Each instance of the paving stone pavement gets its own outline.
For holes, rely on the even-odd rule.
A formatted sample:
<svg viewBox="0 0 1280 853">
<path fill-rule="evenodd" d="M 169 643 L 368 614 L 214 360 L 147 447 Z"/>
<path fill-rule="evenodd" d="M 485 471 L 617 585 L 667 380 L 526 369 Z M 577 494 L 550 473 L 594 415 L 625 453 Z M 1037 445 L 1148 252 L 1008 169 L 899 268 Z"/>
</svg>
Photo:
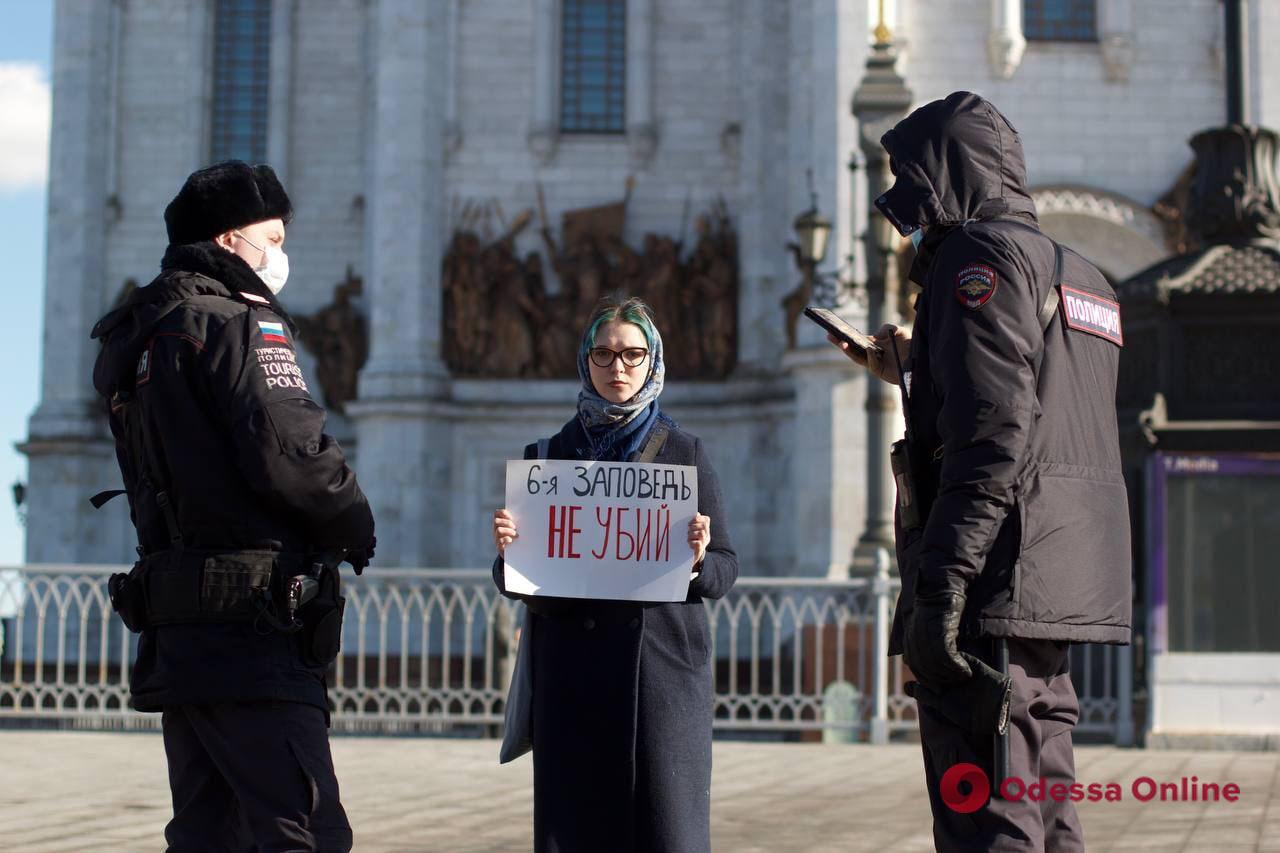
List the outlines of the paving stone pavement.
<svg viewBox="0 0 1280 853">
<path fill-rule="evenodd" d="M 776 744 L 716 741 L 714 757 L 712 840 L 717 853 L 800 851 L 920 851 L 933 849 L 918 746 Z M 481 740 L 335 736 L 333 752 L 358 851 L 523 851 L 531 848 L 531 759 L 505 766 L 496 764 L 497 742 Z M 162 829 L 170 814 L 162 742 L 156 733 L 41 732 L 0 730 L 0 850 L 45 853 L 69 851 L 162 851 Z M 1077 778 L 1083 782 L 1120 783 L 1122 801 L 1079 804 L 1090 851 L 1280 851 L 1280 753 L 1153 751 L 1079 746 Z M 1138 777 L 1178 783 L 1184 776 L 1206 782 L 1237 783 L 1242 791 L 1238 802 L 1140 802 L 1131 791 Z"/>
</svg>

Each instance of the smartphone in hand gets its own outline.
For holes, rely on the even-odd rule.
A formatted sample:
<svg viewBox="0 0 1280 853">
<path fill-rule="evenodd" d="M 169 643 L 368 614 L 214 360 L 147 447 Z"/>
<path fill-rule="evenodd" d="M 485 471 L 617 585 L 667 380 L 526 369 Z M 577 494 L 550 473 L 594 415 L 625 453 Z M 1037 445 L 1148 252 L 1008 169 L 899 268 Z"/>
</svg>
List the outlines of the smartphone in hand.
<svg viewBox="0 0 1280 853">
<path fill-rule="evenodd" d="M 805 316 L 841 341 L 848 343 L 851 348 L 865 355 L 867 351 L 880 351 L 879 345 L 870 337 L 847 323 L 832 311 L 826 309 L 809 306 L 803 312 Z"/>
</svg>

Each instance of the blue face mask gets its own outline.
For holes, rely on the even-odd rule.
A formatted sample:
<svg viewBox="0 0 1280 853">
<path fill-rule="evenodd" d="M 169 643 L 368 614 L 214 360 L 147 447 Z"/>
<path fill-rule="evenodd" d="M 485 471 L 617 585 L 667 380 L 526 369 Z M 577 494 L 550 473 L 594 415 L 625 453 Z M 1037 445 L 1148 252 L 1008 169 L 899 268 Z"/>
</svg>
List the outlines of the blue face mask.
<svg viewBox="0 0 1280 853">
<path fill-rule="evenodd" d="M 919 227 L 908 236 L 915 250 L 918 251 L 924 235 L 925 230 L 924 227 Z"/>
</svg>

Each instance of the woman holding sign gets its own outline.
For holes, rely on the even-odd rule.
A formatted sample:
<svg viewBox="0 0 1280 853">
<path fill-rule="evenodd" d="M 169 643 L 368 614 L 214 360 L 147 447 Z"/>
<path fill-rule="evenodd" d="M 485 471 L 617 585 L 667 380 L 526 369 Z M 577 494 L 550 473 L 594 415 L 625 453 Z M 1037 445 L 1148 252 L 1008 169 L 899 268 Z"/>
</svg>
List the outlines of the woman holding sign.
<svg viewBox="0 0 1280 853">
<path fill-rule="evenodd" d="M 576 414 L 547 444 L 546 459 L 628 462 L 638 460 L 697 467 L 697 511 L 685 531 L 671 530 L 672 553 L 686 541 L 694 559 L 686 600 L 667 603 L 513 595 L 506 588 L 503 553 L 520 536 L 514 515 L 505 508 L 494 512 L 493 538 L 500 555 L 494 565 L 493 579 L 503 594 L 525 600 L 531 614 L 526 652 L 532 652 L 535 851 L 710 851 L 709 829 L 713 679 L 709 629 L 703 599 L 723 597 L 737 579 L 738 561 L 728 539 L 719 484 L 701 441 L 663 414 L 658 403 L 664 376 L 661 337 L 644 302 L 605 300 L 585 330 L 577 361 L 582 384 Z M 525 459 L 537 458 L 536 443 L 525 449 Z"/>
</svg>

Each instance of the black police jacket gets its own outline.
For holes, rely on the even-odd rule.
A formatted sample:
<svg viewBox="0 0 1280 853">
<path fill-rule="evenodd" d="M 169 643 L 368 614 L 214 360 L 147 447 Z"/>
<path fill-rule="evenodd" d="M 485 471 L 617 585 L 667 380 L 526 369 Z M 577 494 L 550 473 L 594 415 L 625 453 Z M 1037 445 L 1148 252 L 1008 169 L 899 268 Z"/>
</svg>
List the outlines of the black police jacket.
<svg viewBox="0 0 1280 853">
<path fill-rule="evenodd" d="M 152 553 L 169 547 L 170 536 L 149 481 L 130 454 L 119 401 L 129 398 L 150 425 L 149 457 L 164 469 L 184 546 L 191 549 L 259 549 L 300 555 L 324 548 L 363 549 L 369 544 L 375 527 L 368 503 L 335 440 L 323 432 L 325 412 L 311 397 L 297 364 L 291 323 L 280 304 L 246 263 L 211 242 L 169 247 L 159 276 L 98 322 L 91 334 L 103 343 L 94 371 L 95 388 L 107 404 L 119 462 L 142 552 Z M 154 711 L 168 704 L 270 699 L 326 704 L 322 670 L 302 665 L 295 639 L 247 622 L 167 625 L 143 630 L 131 679 L 134 706 Z"/>
<path fill-rule="evenodd" d="M 1065 249 L 1062 279 L 1055 282 L 1055 244 L 1039 232 L 1026 181 L 1021 145 L 1012 126 L 993 106 L 973 94 L 960 93 L 917 110 L 883 137 L 897 181 L 877 205 L 902 227 L 928 227 L 911 276 L 923 287 L 912 337 L 909 414 L 917 452 L 933 485 L 923 529 L 898 532 L 903 591 L 891 643 L 893 654 L 901 651 L 901 626 L 917 590 L 962 589 L 969 595 L 962 630 L 971 634 L 1085 642 L 1128 643 L 1131 618 L 1130 518 L 1120 456 L 1115 401 L 1117 372 L 1123 336 L 1115 293 L 1103 275 L 1079 255 Z M 1042 328 L 1040 312 L 1054 286 L 1062 299 L 1048 330 Z"/>
</svg>

